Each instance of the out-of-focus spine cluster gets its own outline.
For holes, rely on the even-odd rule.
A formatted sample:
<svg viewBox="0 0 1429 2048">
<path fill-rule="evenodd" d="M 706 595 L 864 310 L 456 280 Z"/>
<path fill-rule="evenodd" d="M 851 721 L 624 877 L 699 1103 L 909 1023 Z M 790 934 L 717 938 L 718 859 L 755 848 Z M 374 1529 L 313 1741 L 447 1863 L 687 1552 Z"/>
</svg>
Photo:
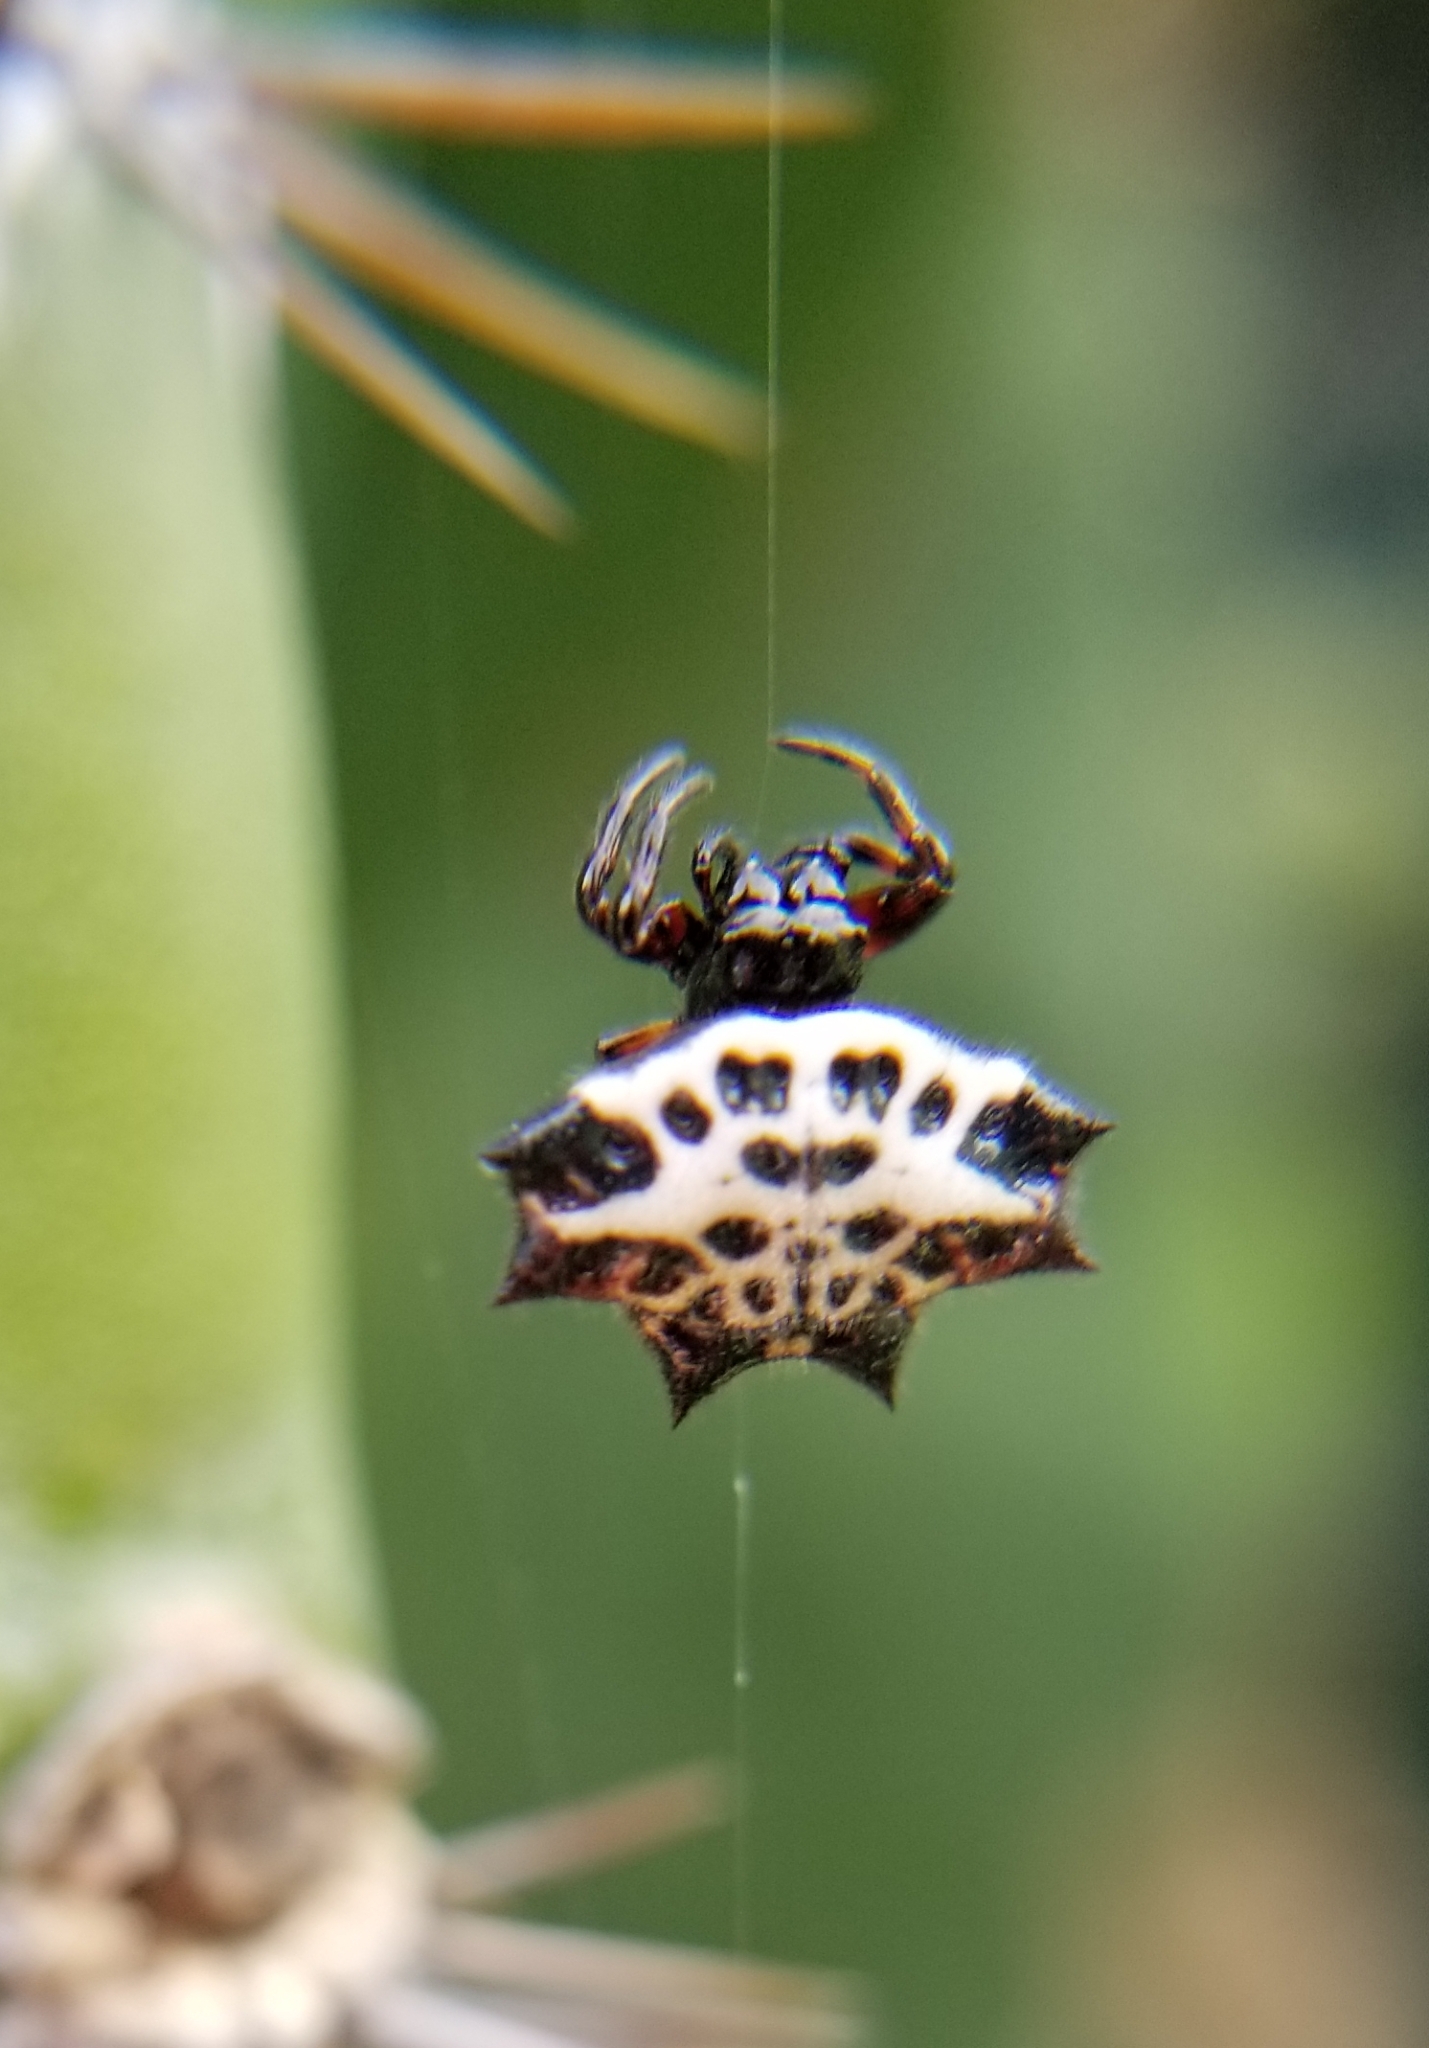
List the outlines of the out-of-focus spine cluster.
<svg viewBox="0 0 1429 2048">
<path fill-rule="evenodd" d="M 574 1807 L 492 1827 L 444 1848 L 426 1833 L 405 1804 L 426 1747 L 419 1715 L 393 1688 L 230 1605 L 192 1601 L 161 1610 L 16 1773 L 0 1815 L 0 2038 L 3 2048 L 314 2048 L 353 2037 L 377 2048 L 554 2048 L 557 2043 L 682 2043 L 699 2048 L 846 2048 L 860 2033 L 848 1985 L 824 1975 L 520 1922 L 488 1909 L 514 1892 L 658 1846 L 720 1817 L 724 1803 L 718 1774 L 697 1767 Z"/>
</svg>

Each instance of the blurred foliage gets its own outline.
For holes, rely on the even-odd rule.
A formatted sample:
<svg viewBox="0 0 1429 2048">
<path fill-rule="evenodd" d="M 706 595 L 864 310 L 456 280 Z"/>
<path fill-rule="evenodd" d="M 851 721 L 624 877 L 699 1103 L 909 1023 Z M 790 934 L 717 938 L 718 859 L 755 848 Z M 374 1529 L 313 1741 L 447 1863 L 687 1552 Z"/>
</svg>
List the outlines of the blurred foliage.
<svg viewBox="0 0 1429 2048">
<path fill-rule="evenodd" d="M 788 156 L 781 287 L 787 432 L 780 473 L 776 719 L 816 718 L 869 738 L 906 767 L 960 849 L 959 898 L 918 944 L 875 968 L 869 995 L 1017 1047 L 1120 1124 L 1090 1162 L 1083 1224 L 1103 1271 L 944 1299 L 925 1320 L 895 1418 L 829 1372 L 766 1370 L 670 1436 L 656 1371 L 617 1316 L 571 1303 L 491 1311 L 511 1219 L 474 1153 L 510 1119 L 556 1096 L 601 1032 L 666 1011 L 670 993 L 580 932 L 569 894 L 599 803 L 637 753 L 674 737 L 720 771 L 719 810 L 772 845 L 847 817 L 855 793 L 819 767 L 766 761 L 764 480 L 666 445 L 425 332 L 422 338 L 570 482 L 588 526 L 566 553 L 530 539 L 301 362 L 290 384 L 338 767 L 358 1088 L 354 1191 L 364 1428 L 403 1665 L 448 1739 L 433 1810 L 452 1823 L 732 1744 L 734 1438 L 744 1427 L 753 1482 L 748 1907 L 756 1947 L 870 1970 L 901 2042 L 1010 2039 L 1039 1947 L 1038 1871 L 1066 1857 L 1070 1791 L 1107 1784 L 1181 1700 L 1249 1688 L 1370 1717 L 1411 1757 L 1422 1745 L 1424 1587 L 1416 1563 L 1423 1435 L 1429 473 L 1423 427 L 1422 161 L 1364 150 L 1401 75 L 1372 39 L 1404 10 L 792 1 L 789 42 L 861 65 L 885 92 L 885 121 L 864 144 Z M 400 157 L 436 189 L 568 273 L 757 371 L 765 342 L 766 167 L 757 155 L 583 156 L 425 148 Z M 581 1889 L 583 1918 L 719 1940 L 739 1913 L 725 1849 Z M 763 40 L 762 6 L 608 3 L 578 11 L 588 27 Z M 1370 318 L 1354 278 L 1366 236 L 1384 255 Z M 570 9 L 528 6 L 506 17 L 565 23 Z"/>
</svg>

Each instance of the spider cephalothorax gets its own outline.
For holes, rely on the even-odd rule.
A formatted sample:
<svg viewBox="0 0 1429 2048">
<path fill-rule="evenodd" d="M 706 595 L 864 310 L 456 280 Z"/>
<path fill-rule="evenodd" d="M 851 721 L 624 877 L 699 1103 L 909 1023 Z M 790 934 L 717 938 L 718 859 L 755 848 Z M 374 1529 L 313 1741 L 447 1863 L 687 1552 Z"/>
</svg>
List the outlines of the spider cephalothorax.
<svg viewBox="0 0 1429 2048">
<path fill-rule="evenodd" d="M 865 751 L 829 737 L 793 732 L 777 744 L 855 769 L 893 831 L 895 845 L 852 831 L 764 860 L 719 831 L 701 840 L 692 861 L 699 906 L 654 896 L 672 818 L 710 780 L 673 749 L 651 756 L 629 775 L 604 816 L 577 887 L 580 916 L 624 956 L 664 966 L 685 995 L 683 1018 L 629 1030 L 599 1045 L 601 1064 L 551 1110 L 517 1125 L 485 1158 L 507 1177 L 521 1225 L 500 1301 L 564 1296 L 621 1305 L 659 1357 L 676 1420 L 731 1376 L 771 1358 L 819 1359 L 892 1403 L 901 1353 L 923 1306 L 940 1291 L 1028 1272 L 1086 1266 L 1066 1212 L 1067 1178 L 1084 1147 L 1108 1126 L 1045 1083 L 1022 1058 L 965 1044 L 925 1021 L 854 1001 L 865 961 L 914 931 L 949 895 L 952 857 L 893 774 Z M 868 887 L 848 886 L 858 864 L 876 872 Z"/>
<path fill-rule="evenodd" d="M 626 957 L 664 966 L 685 994 L 684 1022 L 746 1007 L 785 1015 L 850 999 L 858 988 L 865 961 L 911 934 L 951 893 L 955 872 L 950 853 L 894 774 L 871 754 L 838 739 L 793 731 L 777 738 L 776 745 L 852 768 L 861 778 L 897 839 L 894 846 L 856 830 L 791 849 L 774 860 L 743 850 L 726 829 L 702 837 L 691 862 L 699 909 L 677 898 L 654 901 L 670 827 L 680 808 L 713 785 L 705 770 L 685 770 L 683 752 L 667 748 L 642 761 L 623 782 L 603 817 L 577 886 L 577 907 L 586 924 Z M 603 1042 L 603 1055 L 619 1056 L 654 1043 L 667 1027 L 653 1026 Z M 857 864 L 872 868 L 883 880 L 851 891 L 850 873 Z M 622 858 L 627 869 L 622 887 L 616 884 Z"/>
</svg>

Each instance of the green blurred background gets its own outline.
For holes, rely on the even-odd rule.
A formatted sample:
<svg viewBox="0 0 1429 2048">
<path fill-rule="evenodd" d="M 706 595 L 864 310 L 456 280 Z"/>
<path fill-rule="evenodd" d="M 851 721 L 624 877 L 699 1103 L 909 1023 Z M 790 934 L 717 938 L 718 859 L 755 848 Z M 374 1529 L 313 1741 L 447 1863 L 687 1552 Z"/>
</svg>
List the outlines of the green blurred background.
<svg viewBox="0 0 1429 2048">
<path fill-rule="evenodd" d="M 1119 1125 L 1086 1166 L 1082 1224 L 1102 1271 L 947 1298 L 925 1319 L 895 1417 L 827 1371 L 766 1370 L 671 1434 L 657 1370 L 615 1313 L 567 1303 L 492 1311 L 512 1222 L 476 1151 L 511 1120 L 556 1097 L 601 1033 L 663 1012 L 669 992 L 578 928 L 570 888 L 600 802 L 639 752 L 676 738 L 719 773 L 718 811 L 771 847 L 851 817 L 856 792 L 825 769 L 766 757 L 766 480 L 660 441 L 423 329 L 411 330 L 571 486 L 586 527 L 564 551 L 527 536 L 304 361 L 291 364 L 289 409 L 336 763 L 356 1084 L 352 1186 L 362 1428 L 401 1668 L 445 1733 L 429 1810 L 446 1825 L 577 1793 L 735 1742 L 733 1474 L 742 1427 L 752 1479 L 744 1890 L 720 1841 L 570 1889 L 553 1906 L 592 1924 L 759 1949 L 868 1971 L 894 2042 L 1415 2041 L 1429 2020 L 1373 2029 L 1373 1997 L 1313 1991 L 1334 1964 L 1334 1884 L 1362 1903 L 1398 1857 L 1363 1817 L 1384 1804 L 1412 1842 L 1426 1745 L 1424 1513 L 1426 890 L 1429 873 L 1429 33 L 1411 5 L 789 0 L 789 46 L 847 59 L 879 85 L 883 117 L 867 141 L 789 153 L 784 180 L 776 719 L 816 719 L 867 738 L 904 766 L 959 848 L 959 897 L 919 943 L 872 972 L 869 996 L 1020 1050 Z M 762 375 L 766 331 L 766 167 L 759 152 L 596 155 L 424 147 L 388 153 L 461 209 L 568 274 Z M 595 0 L 584 8 L 508 6 L 504 19 L 761 45 L 760 0 Z M 1157 1900 L 1223 1867 L 1224 1940 Z M 1264 1842 L 1303 1842 L 1306 1910 L 1281 1914 Z M 1184 1977 L 1213 2001 L 1202 2032 L 1163 2023 Z M 1118 1940 L 1148 1978 L 1136 2006 Z"/>
</svg>

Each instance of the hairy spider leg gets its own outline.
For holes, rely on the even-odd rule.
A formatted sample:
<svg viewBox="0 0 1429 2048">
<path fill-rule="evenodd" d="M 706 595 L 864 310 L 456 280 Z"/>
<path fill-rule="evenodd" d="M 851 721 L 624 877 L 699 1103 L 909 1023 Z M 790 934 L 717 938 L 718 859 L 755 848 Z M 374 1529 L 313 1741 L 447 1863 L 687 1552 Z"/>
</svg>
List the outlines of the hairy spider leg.
<svg viewBox="0 0 1429 2048">
<path fill-rule="evenodd" d="M 619 787 L 598 828 L 596 841 L 578 880 L 576 895 L 579 914 L 588 926 L 625 957 L 666 966 L 679 981 L 688 973 L 692 958 L 707 935 L 707 928 L 697 912 L 676 897 L 650 908 L 672 821 L 681 807 L 713 785 L 703 768 L 684 772 L 684 752 L 672 747 L 645 758 Z M 629 844 L 641 804 L 650 798 L 633 852 Z M 623 856 L 628 864 L 624 885 L 617 894 L 611 886 Z M 652 796 L 665 776 L 674 778 Z"/>
<path fill-rule="evenodd" d="M 716 924 L 725 913 L 734 883 L 743 861 L 743 849 L 729 827 L 720 827 L 707 832 L 697 844 L 692 859 L 692 874 L 707 920 Z"/>
<path fill-rule="evenodd" d="M 950 886 L 926 875 L 915 880 L 899 881 L 885 887 L 876 887 L 857 892 L 849 898 L 849 910 L 865 927 L 867 934 L 864 949 L 865 962 L 875 958 L 910 936 L 949 899 Z"/>
<path fill-rule="evenodd" d="M 652 911 L 651 904 L 673 819 L 682 807 L 714 786 L 708 772 L 697 769 L 680 774 L 651 804 L 615 914 L 616 944 L 631 957 L 665 957 L 685 939 L 692 922 L 699 922 L 678 898 L 671 898 Z"/>
<path fill-rule="evenodd" d="M 600 821 L 594 843 L 577 882 L 577 909 L 583 920 L 602 937 L 610 938 L 609 922 L 612 907 L 604 893 L 617 867 L 624 842 L 637 807 L 650 788 L 666 773 L 683 767 L 686 758 L 682 750 L 673 747 L 660 750 L 641 761 L 621 783 Z"/>
<path fill-rule="evenodd" d="M 845 766 L 858 774 L 876 805 L 920 872 L 928 872 L 950 885 L 954 871 L 951 854 L 892 771 L 872 753 L 818 732 L 793 729 L 776 736 L 775 744 L 783 750 Z"/>
<path fill-rule="evenodd" d="M 849 865 L 858 862 L 874 867 L 887 874 L 908 880 L 920 871 L 917 857 L 905 847 L 896 847 L 856 829 L 852 829 L 839 836 L 834 843 L 836 850 L 844 856 Z"/>
<path fill-rule="evenodd" d="M 894 878 L 890 883 L 858 892 L 849 899 L 849 908 L 869 932 L 864 956 L 871 959 L 910 935 L 949 897 L 957 871 L 950 851 L 895 775 L 875 755 L 825 734 L 793 729 L 775 737 L 780 749 L 841 765 L 856 772 L 900 843 L 897 849 L 858 831 L 849 833 L 836 842 L 838 849 Z"/>
<path fill-rule="evenodd" d="M 672 1034 L 683 1027 L 681 1020 L 673 1018 L 657 1020 L 608 1035 L 597 1041 L 595 1051 L 597 1060 L 604 1064 L 652 1051 Z"/>
</svg>

